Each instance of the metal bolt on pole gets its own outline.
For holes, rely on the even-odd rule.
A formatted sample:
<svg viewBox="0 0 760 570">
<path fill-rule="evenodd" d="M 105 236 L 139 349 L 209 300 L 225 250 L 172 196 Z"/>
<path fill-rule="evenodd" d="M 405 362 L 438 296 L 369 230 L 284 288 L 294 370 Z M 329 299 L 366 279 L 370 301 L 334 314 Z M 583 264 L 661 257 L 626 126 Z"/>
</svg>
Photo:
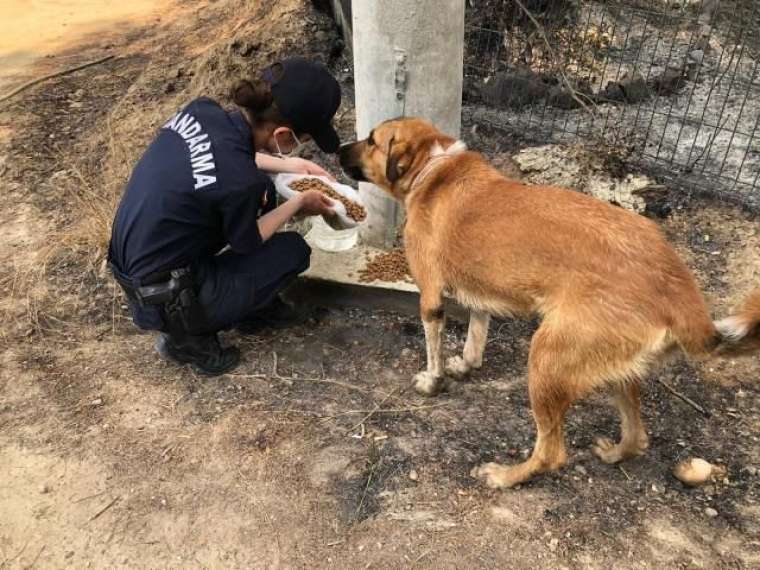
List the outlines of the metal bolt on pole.
<svg viewBox="0 0 760 570">
<path fill-rule="evenodd" d="M 354 0 L 351 7 L 356 103 L 357 136 L 361 139 L 379 122 L 401 116 L 418 116 L 429 120 L 449 135 L 458 137 L 460 132 L 463 73 L 464 15 L 464 0 Z M 361 235 L 363 243 L 387 249 L 392 246 L 402 215 L 401 206 L 371 184 L 361 183 L 359 192 L 368 210 L 368 222 Z"/>
</svg>

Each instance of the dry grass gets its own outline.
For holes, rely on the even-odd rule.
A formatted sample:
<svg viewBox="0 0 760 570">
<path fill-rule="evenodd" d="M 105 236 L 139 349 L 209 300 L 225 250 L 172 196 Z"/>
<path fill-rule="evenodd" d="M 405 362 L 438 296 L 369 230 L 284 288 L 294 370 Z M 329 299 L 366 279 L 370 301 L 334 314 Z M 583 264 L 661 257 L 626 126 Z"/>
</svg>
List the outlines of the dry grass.
<svg viewBox="0 0 760 570">
<path fill-rule="evenodd" d="M 12 270 L 0 281 L 0 289 L 6 292 L 6 300 L 0 307 L 0 343 L 8 343 L 21 337 L 45 338 L 66 329 L 66 323 L 76 316 L 87 302 L 84 280 L 93 275 L 102 280 L 106 277 L 105 262 L 113 217 L 120 197 L 120 190 L 129 174 L 129 166 L 133 161 L 126 156 L 127 150 L 118 141 L 109 125 L 109 143 L 106 162 L 119 170 L 108 184 L 98 183 L 104 176 L 93 170 L 84 162 L 75 162 L 62 156 L 61 163 L 69 162 L 69 173 L 59 181 L 66 201 L 61 205 L 76 213 L 75 222 L 53 230 L 48 237 L 46 246 L 33 253 L 33 259 L 14 259 Z M 76 283 L 63 283 L 57 275 L 71 274 L 70 267 L 76 267 Z"/>
<path fill-rule="evenodd" d="M 56 241 L 59 247 L 70 249 L 81 248 L 86 251 L 94 264 L 105 258 L 110 238 L 112 223 L 122 190 L 128 179 L 132 167 L 138 156 L 138 149 L 126 142 L 130 137 L 118 136 L 114 134 L 113 121 L 110 117 L 106 122 L 106 154 L 103 160 L 103 170 L 99 172 L 83 162 L 71 164 L 71 176 L 64 180 L 63 188 L 71 203 L 81 211 L 81 215 L 73 225 L 61 231 Z M 137 130 L 142 126 L 139 118 L 135 118 L 133 128 L 128 130 Z M 95 147 L 99 146 L 100 135 L 96 135 L 96 139 L 91 142 L 91 146 Z"/>
</svg>

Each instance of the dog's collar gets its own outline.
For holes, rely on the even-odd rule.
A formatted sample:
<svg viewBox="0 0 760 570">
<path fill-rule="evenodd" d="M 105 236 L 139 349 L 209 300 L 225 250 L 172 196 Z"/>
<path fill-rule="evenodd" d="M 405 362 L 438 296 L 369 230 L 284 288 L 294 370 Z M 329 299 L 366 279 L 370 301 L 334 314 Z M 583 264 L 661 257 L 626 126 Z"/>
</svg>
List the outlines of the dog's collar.
<svg viewBox="0 0 760 570">
<path fill-rule="evenodd" d="M 409 190 L 413 190 L 420 184 L 421 184 L 439 162 L 441 162 L 445 159 L 451 158 L 451 155 L 440 155 L 430 158 L 425 165 L 416 176 L 412 182 Z"/>
<path fill-rule="evenodd" d="M 467 147 L 463 141 L 458 140 L 444 150 L 437 142 L 433 147 L 430 157 L 427 162 L 415 177 L 410 186 L 410 191 L 413 191 L 433 170 L 438 163 L 457 155 L 465 151 Z"/>
</svg>

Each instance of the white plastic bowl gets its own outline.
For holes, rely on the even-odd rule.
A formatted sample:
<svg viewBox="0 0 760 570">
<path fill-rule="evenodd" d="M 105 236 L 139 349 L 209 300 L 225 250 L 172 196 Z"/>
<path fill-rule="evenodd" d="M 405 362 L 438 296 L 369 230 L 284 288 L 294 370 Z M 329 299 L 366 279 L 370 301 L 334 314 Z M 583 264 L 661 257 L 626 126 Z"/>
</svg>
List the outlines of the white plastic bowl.
<svg viewBox="0 0 760 570">
<path fill-rule="evenodd" d="M 348 216 L 344 205 L 340 201 L 332 200 L 336 214 L 335 216 L 324 218 L 320 216 L 311 217 L 311 229 L 305 236 L 307 241 L 322 250 L 332 252 L 345 251 L 355 246 L 358 241 L 358 227 L 367 221 L 357 222 Z M 290 174 L 279 174 L 274 177 L 274 184 L 278 194 L 287 200 L 297 195 L 297 191 L 291 189 L 290 184 L 295 181 L 306 178 L 315 178 L 330 186 L 338 193 L 358 204 L 364 206 L 357 191 L 352 187 L 332 181 L 324 177 L 310 175 Z"/>
</svg>

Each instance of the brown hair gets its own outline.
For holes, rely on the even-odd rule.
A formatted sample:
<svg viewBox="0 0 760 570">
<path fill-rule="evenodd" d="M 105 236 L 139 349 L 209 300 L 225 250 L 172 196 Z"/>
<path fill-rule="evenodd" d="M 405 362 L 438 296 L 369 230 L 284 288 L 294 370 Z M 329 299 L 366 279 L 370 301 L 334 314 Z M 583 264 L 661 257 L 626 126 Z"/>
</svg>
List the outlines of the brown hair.
<svg viewBox="0 0 760 570">
<path fill-rule="evenodd" d="M 267 122 L 279 125 L 289 125 L 289 121 L 283 117 L 275 101 L 272 93 L 270 84 L 263 80 L 242 80 L 233 87 L 231 97 L 235 104 L 242 108 L 249 115 L 249 119 L 254 123 L 263 123 Z"/>
</svg>

